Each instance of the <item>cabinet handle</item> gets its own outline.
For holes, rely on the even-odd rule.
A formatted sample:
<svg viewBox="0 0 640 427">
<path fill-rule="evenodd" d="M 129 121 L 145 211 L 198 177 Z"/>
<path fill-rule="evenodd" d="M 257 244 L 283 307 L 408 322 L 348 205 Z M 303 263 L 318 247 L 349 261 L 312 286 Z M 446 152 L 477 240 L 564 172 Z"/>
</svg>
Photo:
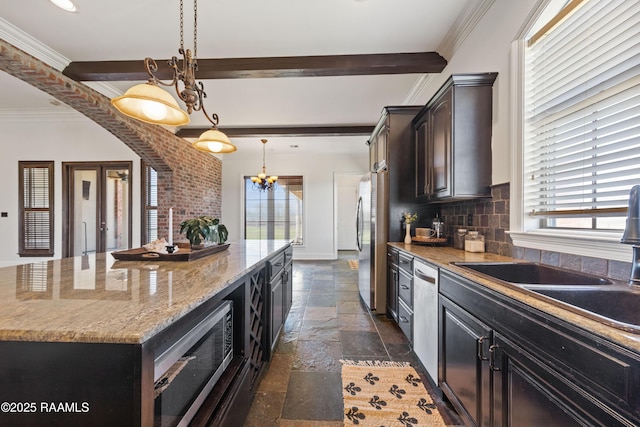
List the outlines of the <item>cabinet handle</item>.
<svg viewBox="0 0 640 427">
<path fill-rule="evenodd" d="M 490 370 L 495 371 L 501 371 L 501 368 L 496 367 L 495 362 L 496 357 L 496 353 L 500 347 L 496 344 L 494 344 L 489 347 L 489 366 Z"/>
<path fill-rule="evenodd" d="M 283 265 L 283 263 L 281 262 L 277 262 L 279 263 L 275 263 L 274 266 L 279 267 Z"/>
<path fill-rule="evenodd" d="M 409 323 L 409 321 L 406 317 L 402 316 L 399 317 L 400 322 L 405 323 Z"/>
<path fill-rule="evenodd" d="M 477 351 L 478 359 L 482 361 L 486 361 L 490 359 L 484 354 L 484 340 L 488 339 L 490 337 L 482 336 L 477 340 Z"/>
<path fill-rule="evenodd" d="M 400 287 L 405 290 L 409 290 L 410 289 L 409 287 L 405 285 L 401 285 Z"/>
<path fill-rule="evenodd" d="M 416 276 L 422 280 L 423 280 L 432 284 L 434 284 L 436 283 L 436 279 L 433 277 L 429 276 L 420 270 L 418 269 L 416 269 L 414 273 Z"/>
</svg>

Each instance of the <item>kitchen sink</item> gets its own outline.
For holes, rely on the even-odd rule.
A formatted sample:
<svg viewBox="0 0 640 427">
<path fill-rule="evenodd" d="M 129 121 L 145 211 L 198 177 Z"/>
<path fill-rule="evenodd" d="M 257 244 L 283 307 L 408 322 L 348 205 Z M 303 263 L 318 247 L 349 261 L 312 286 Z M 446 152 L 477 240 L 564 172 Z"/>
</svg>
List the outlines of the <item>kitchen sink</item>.
<svg viewBox="0 0 640 427">
<path fill-rule="evenodd" d="M 587 286 L 594 286 L 607 285 L 613 283 L 608 279 L 589 274 L 531 262 L 455 262 L 454 265 L 497 279 L 507 282 L 520 285 L 528 284 L 537 285 Z"/>
<path fill-rule="evenodd" d="M 481 275 L 500 280 L 516 286 L 526 292 L 554 305 L 584 316 L 615 328 L 635 333 L 640 333 L 640 289 L 634 289 L 625 283 L 589 274 L 531 262 L 455 262 L 454 265 Z"/>
<path fill-rule="evenodd" d="M 640 291 L 635 291 L 630 288 L 617 290 L 603 289 L 565 289 L 542 288 L 537 287 L 528 289 L 538 294 L 569 305 L 568 309 L 614 327 L 637 333 L 640 332 L 640 295 Z"/>
</svg>

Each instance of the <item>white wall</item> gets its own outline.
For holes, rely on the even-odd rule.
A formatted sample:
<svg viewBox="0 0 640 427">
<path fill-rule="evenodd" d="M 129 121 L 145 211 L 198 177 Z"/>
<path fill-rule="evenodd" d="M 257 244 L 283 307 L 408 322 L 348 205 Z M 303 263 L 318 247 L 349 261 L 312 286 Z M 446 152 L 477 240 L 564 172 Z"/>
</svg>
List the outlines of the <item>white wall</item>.
<svg viewBox="0 0 640 427">
<path fill-rule="evenodd" d="M 368 152 L 364 143 L 367 137 L 363 137 L 362 154 L 355 155 L 315 153 L 311 155 L 283 154 L 267 149 L 266 162 L 267 173 L 279 175 L 303 175 L 304 197 L 304 238 L 305 244 L 301 247 L 294 247 L 294 259 L 335 259 L 334 222 L 334 174 L 339 173 L 364 174 L 368 168 Z M 230 155 L 225 155 L 223 161 L 223 180 L 222 221 L 228 228 L 230 241 L 242 239 L 243 217 L 243 195 L 242 178 L 246 175 L 255 175 L 260 171 L 262 164 L 262 151 L 243 151 L 239 148 L 237 152 Z M 322 144 L 321 138 L 318 138 L 318 144 Z"/>
<path fill-rule="evenodd" d="M 492 184 L 498 184 L 510 182 L 511 141 L 510 135 L 510 44 L 519 34 L 522 27 L 538 0 L 496 0 L 492 6 L 461 45 L 457 49 L 452 58 L 448 58 L 448 64 L 441 74 L 435 76 L 419 93 L 415 100 L 418 104 L 427 102 L 451 74 L 485 72 L 499 72 L 493 87 L 493 133 L 492 154 L 493 169 Z"/>
<path fill-rule="evenodd" d="M 132 161 L 133 207 L 132 247 L 140 246 L 140 191 L 139 183 L 140 171 L 140 158 L 122 142 L 100 126 L 76 112 L 69 112 L 56 117 L 43 117 L 24 115 L 9 117 L 3 114 L 0 123 L 2 130 L 0 140 L 0 212 L 7 212 L 8 217 L 0 217 L 0 234 L 2 241 L 0 248 L 0 266 L 41 261 L 49 258 L 21 258 L 17 255 L 19 234 L 18 214 L 19 210 L 18 189 L 18 161 L 54 161 L 55 183 L 54 211 L 55 219 L 54 240 L 54 258 L 61 258 L 62 214 L 62 162 L 81 161 Z"/>
</svg>

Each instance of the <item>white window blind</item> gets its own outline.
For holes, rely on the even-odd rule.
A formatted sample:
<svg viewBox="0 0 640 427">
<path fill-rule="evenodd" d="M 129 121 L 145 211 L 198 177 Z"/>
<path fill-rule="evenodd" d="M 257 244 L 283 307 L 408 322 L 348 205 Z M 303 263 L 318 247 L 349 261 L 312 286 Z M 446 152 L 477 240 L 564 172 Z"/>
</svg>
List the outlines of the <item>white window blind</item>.
<svg viewBox="0 0 640 427">
<path fill-rule="evenodd" d="M 53 256 L 53 162 L 19 162 L 20 198 L 21 202 L 20 209 L 19 250 L 20 256 Z"/>
<path fill-rule="evenodd" d="M 544 36 L 527 47 L 525 60 L 524 209 L 531 215 L 566 218 L 619 216 L 624 218 L 630 187 L 640 183 L 640 2 L 619 0 L 590 0 L 583 3 Z"/>
</svg>

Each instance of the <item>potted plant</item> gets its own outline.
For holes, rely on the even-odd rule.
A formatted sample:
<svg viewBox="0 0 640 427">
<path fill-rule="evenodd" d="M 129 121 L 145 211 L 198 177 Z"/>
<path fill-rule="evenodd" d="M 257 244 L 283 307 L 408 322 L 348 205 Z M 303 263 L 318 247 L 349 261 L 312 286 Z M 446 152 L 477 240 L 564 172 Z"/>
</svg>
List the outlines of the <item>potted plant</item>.
<svg viewBox="0 0 640 427">
<path fill-rule="evenodd" d="M 181 222 L 180 225 L 180 233 L 185 235 L 189 241 L 192 249 L 200 249 L 209 244 L 222 244 L 228 239 L 228 231 L 224 224 L 220 224 L 218 218 L 214 218 L 207 216 L 200 216 Z"/>
</svg>

